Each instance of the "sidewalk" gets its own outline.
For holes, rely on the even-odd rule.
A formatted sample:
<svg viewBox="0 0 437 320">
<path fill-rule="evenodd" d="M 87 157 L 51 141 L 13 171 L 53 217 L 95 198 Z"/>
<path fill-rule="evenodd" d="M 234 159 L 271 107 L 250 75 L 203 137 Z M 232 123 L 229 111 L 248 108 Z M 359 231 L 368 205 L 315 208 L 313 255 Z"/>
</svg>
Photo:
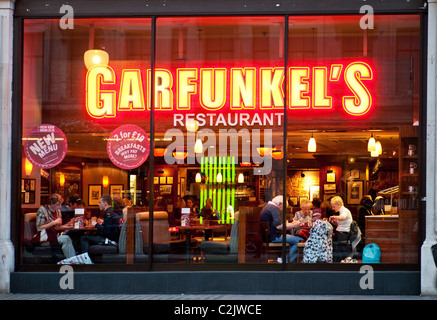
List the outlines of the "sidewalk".
<svg viewBox="0 0 437 320">
<path fill-rule="evenodd" d="M 123 294 L 119 295 L 113 294 L 0 294 L 0 300 L 110 300 L 114 301 L 129 300 L 184 300 L 207 301 L 216 301 L 220 300 L 235 301 L 242 301 L 246 300 L 257 301 L 282 300 L 310 300 L 314 301 L 329 300 L 391 300 L 437 300 L 437 296 L 407 296 L 379 295 L 375 296 L 371 295 L 347 296 L 343 295 L 244 295 L 222 294 L 156 294 L 158 295 L 148 294 L 145 295 L 141 294 Z"/>
</svg>

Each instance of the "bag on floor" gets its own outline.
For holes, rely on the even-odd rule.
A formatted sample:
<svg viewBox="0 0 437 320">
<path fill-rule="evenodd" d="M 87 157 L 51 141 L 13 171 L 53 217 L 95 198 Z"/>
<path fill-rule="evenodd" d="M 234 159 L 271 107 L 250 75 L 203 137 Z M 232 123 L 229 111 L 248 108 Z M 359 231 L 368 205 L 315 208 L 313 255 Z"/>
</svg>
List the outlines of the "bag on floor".
<svg viewBox="0 0 437 320">
<path fill-rule="evenodd" d="M 85 253 L 68 258 L 65 259 L 58 262 L 57 264 L 94 264 L 86 251 Z"/>
<path fill-rule="evenodd" d="M 375 243 L 370 243 L 364 247 L 362 255 L 362 263 L 380 263 L 380 259 L 381 253 L 379 246 Z"/>
</svg>

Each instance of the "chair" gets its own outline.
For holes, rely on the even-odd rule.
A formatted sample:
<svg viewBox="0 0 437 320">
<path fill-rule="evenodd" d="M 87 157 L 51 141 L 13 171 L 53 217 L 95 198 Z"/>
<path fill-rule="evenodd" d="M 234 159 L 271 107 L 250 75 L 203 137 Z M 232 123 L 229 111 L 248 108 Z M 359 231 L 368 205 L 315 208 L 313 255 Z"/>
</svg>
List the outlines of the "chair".
<svg viewBox="0 0 437 320">
<path fill-rule="evenodd" d="M 358 244 L 361 242 L 361 231 L 356 221 L 352 221 L 350 227 L 350 231 L 349 235 L 347 239 L 342 241 L 333 241 L 333 248 L 334 262 L 339 262 L 344 259 L 348 257 L 354 258 L 353 257 L 358 254 L 357 249 Z"/>
<path fill-rule="evenodd" d="M 267 222 L 260 222 L 261 233 L 263 245 L 263 250 L 264 248 L 268 256 L 269 256 L 270 249 L 272 249 L 278 253 L 278 256 L 281 256 L 282 250 L 283 245 L 282 242 L 276 243 L 271 243 L 270 240 L 270 230 L 269 223 Z M 289 251 L 288 249 L 290 245 L 287 242 L 286 244 L 287 252 L 286 250 L 287 257 Z"/>
<path fill-rule="evenodd" d="M 297 256 L 295 261 L 298 262 L 302 261 L 303 257 L 303 251 L 305 247 L 306 242 L 304 241 L 297 243 Z"/>
<path fill-rule="evenodd" d="M 32 242 L 32 237 L 37 233 L 36 224 L 36 220 L 37 212 L 32 212 L 24 214 L 23 223 L 23 228 L 24 232 L 23 237 L 23 263 L 40 264 L 49 264 L 56 263 L 61 260 L 66 258 L 65 257 L 62 251 L 61 245 L 50 245 L 49 242 L 44 242 L 39 245 L 34 245 Z"/>
<path fill-rule="evenodd" d="M 200 248 L 201 252 L 205 259 L 205 262 L 216 263 L 234 263 L 238 262 L 238 249 L 239 223 L 238 219 L 235 219 L 231 229 L 229 240 L 223 241 L 204 241 L 200 243 Z"/>
</svg>

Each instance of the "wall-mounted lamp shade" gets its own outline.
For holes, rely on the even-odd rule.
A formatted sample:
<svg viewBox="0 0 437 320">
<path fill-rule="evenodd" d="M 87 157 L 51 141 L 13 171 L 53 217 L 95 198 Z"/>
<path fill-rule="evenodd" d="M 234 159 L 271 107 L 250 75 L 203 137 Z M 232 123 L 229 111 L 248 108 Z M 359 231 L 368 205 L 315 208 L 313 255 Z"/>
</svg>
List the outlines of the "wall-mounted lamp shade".
<svg viewBox="0 0 437 320">
<path fill-rule="evenodd" d="M 195 182 L 198 183 L 202 182 L 201 181 L 201 174 L 199 173 L 197 173 L 195 178 Z"/>
<path fill-rule="evenodd" d="M 369 152 L 371 153 L 371 157 L 378 157 L 379 155 L 377 150 Z"/>
<path fill-rule="evenodd" d="M 102 181 L 103 187 L 106 187 L 104 188 L 108 187 L 109 183 L 109 179 L 108 176 L 104 175 L 106 176 L 103 176 Z"/>
<path fill-rule="evenodd" d="M 272 154 L 271 152 L 273 158 L 277 160 L 283 159 L 284 153 L 283 154 L 283 149 L 281 148 L 276 147 L 272 150 Z"/>
<path fill-rule="evenodd" d="M 106 51 L 94 49 L 90 50 L 87 50 L 84 54 L 84 62 L 87 69 L 89 69 L 94 66 L 99 65 L 103 66 L 107 66 L 109 62 L 109 55 Z"/>
<path fill-rule="evenodd" d="M 33 165 L 26 157 L 25 159 L 25 174 L 26 176 L 30 176 L 32 172 L 33 166 Z"/>
<path fill-rule="evenodd" d="M 368 152 L 371 152 L 376 150 L 376 142 L 373 136 L 369 139 L 368 144 Z"/>
<path fill-rule="evenodd" d="M 201 139 L 197 139 L 194 147 L 194 150 L 196 154 L 201 154 L 203 151 L 203 145 Z"/>
<path fill-rule="evenodd" d="M 261 157 L 270 155 L 272 151 L 272 148 L 266 147 L 258 147 L 257 150 Z"/>
<path fill-rule="evenodd" d="M 62 172 L 60 175 L 60 186 L 63 187 L 65 183 L 65 176 Z"/>
<path fill-rule="evenodd" d="M 244 167 L 248 167 L 252 166 L 252 163 L 250 162 L 240 162 L 240 166 Z"/>
<path fill-rule="evenodd" d="M 216 179 L 217 183 L 222 183 L 223 179 L 222 174 L 220 173 L 218 173 Z"/>
<path fill-rule="evenodd" d="M 316 152 L 316 142 L 314 138 L 315 137 L 311 137 L 308 143 L 308 152 Z"/>
<path fill-rule="evenodd" d="M 188 153 L 186 151 L 176 150 L 177 151 L 173 151 L 173 154 L 172 152 L 174 158 L 178 160 L 182 160 L 186 158 Z"/>
<path fill-rule="evenodd" d="M 244 183 L 244 177 L 243 173 L 239 173 L 238 178 L 238 183 Z"/>
<path fill-rule="evenodd" d="M 154 148 L 154 156 L 157 157 L 161 157 L 165 155 L 166 149 L 167 148 Z"/>
</svg>

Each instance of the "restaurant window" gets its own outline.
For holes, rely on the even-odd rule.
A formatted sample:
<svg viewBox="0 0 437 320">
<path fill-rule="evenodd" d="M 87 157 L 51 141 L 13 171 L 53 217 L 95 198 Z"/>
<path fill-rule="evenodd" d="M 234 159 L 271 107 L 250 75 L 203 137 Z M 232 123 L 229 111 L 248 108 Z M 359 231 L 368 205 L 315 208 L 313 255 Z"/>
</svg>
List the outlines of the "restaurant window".
<svg viewBox="0 0 437 320">
<path fill-rule="evenodd" d="M 360 29 L 359 16 L 323 16 L 291 17 L 288 29 L 288 61 L 290 68 L 287 115 L 288 160 L 287 167 L 287 196 L 292 206 L 289 210 L 291 216 L 300 210 L 300 200 L 318 198 L 322 219 L 336 214 L 330 206 L 330 200 L 335 196 L 340 196 L 360 229 L 351 228 L 347 245 L 334 239 L 332 262 L 366 262 L 366 250 L 379 250 L 381 263 L 419 263 L 419 196 L 418 145 L 420 57 L 419 17 L 415 15 L 379 15 L 374 18 L 375 29 Z M 369 143 L 372 137 L 379 151 L 371 151 Z M 317 254 L 304 262 L 318 259 Z M 365 200 L 370 194 L 374 197 L 370 202 Z M 314 142 L 310 151 L 310 138 Z"/>
<path fill-rule="evenodd" d="M 219 263 L 267 263 L 267 257 L 264 253 L 260 222 L 260 212 L 263 205 L 282 193 L 283 177 L 283 118 L 284 108 L 282 75 L 284 59 L 284 17 L 209 17 L 205 18 L 157 18 L 156 58 L 155 121 L 155 150 L 162 149 L 163 153 L 155 159 L 155 177 L 154 202 L 156 209 L 170 214 L 171 241 L 168 263 L 177 263 L 209 265 Z M 275 259 L 281 254 L 281 245 L 276 247 Z"/>
<path fill-rule="evenodd" d="M 134 211 L 129 212 L 124 207 L 135 207 L 139 211 L 145 211 L 146 201 L 145 186 L 149 165 L 150 108 L 146 98 L 148 80 L 144 77 L 150 69 L 151 45 L 151 19 L 74 19 L 74 29 L 60 29 L 58 19 L 24 20 L 23 49 L 22 147 L 21 216 L 23 224 L 21 259 L 23 264 L 52 264 L 67 258 L 87 252 L 95 263 L 130 263 L 126 250 L 144 250 L 140 232 L 134 233 Z M 37 227 L 53 220 L 61 239 L 33 244 L 32 239 Z M 95 229 L 101 219 L 106 219 L 98 200 L 105 195 L 111 196 L 106 202 L 114 208 L 103 233 Z M 133 234 L 134 244 L 126 245 L 126 234 Z M 60 220 L 57 220 L 56 210 L 61 210 Z M 44 206 L 54 213 L 43 210 L 40 206 Z M 139 259 L 145 260 L 143 253 Z"/>
<path fill-rule="evenodd" d="M 22 230 L 21 264 L 52 264 L 64 259 L 67 252 L 58 245 L 32 244 L 32 237 L 36 233 L 37 211 L 46 204 L 60 205 L 56 193 L 72 208 L 62 207 L 62 226 L 56 231 L 68 236 L 77 255 L 87 251 L 94 264 L 152 264 L 211 266 L 215 264 L 286 264 L 289 269 L 298 264 L 325 262 L 321 260 L 309 260 L 306 238 L 310 234 L 305 226 L 293 224 L 308 202 L 312 206 L 311 229 L 336 226 L 325 221 L 335 214 L 330 206 L 330 199 L 338 195 L 351 214 L 353 237 L 333 242 L 332 262 L 364 262 L 363 253 L 370 244 L 377 244 L 381 263 L 418 263 L 419 243 L 419 151 L 418 146 L 420 56 L 419 17 L 415 15 L 375 15 L 375 29 L 360 29 L 359 16 L 164 17 L 156 18 L 156 33 L 152 35 L 152 19 L 75 19 L 75 29 L 61 30 L 56 19 L 24 20 L 23 48 L 22 144 L 20 193 Z M 117 237 L 96 238 L 95 224 L 104 216 L 98 201 L 104 195 L 110 195 L 111 207 L 122 207 L 119 221 L 112 220 Z M 280 222 L 289 225 L 285 245 L 278 237 L 286 234 L 271 227 L 261 212 L 265 207 L 277 203 Z M 366 207 L 364 199 L 373 189 L 377 190 L 370 206 Z M 381 148 L 378 152 L 368 146 L 372 137 Z M 279 204 L 279 195 L 286 205 Z"/>
</svg>

